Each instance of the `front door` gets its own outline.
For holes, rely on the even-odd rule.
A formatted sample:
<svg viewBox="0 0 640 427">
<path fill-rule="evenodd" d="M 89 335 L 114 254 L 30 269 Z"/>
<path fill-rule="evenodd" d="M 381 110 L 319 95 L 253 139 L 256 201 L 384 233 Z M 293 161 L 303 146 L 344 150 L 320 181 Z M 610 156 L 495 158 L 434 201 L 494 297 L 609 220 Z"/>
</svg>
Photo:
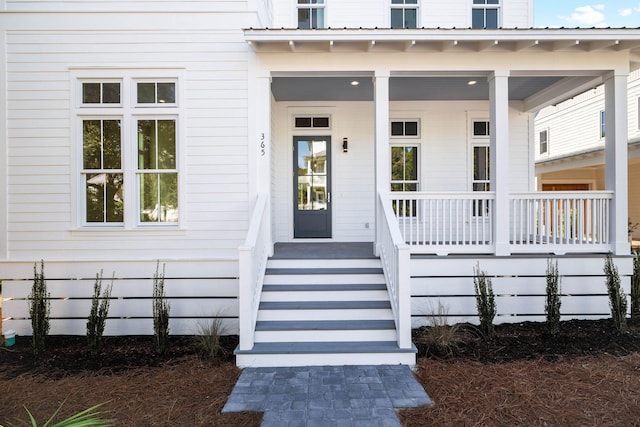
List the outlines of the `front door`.
<svg viewBox="0 0 640 427">
<path fill-rule="evenodd" d="M 330 179 L 331 175 L 330 162 L 330 156 L 331 141 L 329 136 L 321 136 L 309 137 L 297 136 L 293 138 L 294 168 L 293 174 L 294 180 L 294 238 L 328 238 L 332 237 L 331 226 Z"/>
</svg>

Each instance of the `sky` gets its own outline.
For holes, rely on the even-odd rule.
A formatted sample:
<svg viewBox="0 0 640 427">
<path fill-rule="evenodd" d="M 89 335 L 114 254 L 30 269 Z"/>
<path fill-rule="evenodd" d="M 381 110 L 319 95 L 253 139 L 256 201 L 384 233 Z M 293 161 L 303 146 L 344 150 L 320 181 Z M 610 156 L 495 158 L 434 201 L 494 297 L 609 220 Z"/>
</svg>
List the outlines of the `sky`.
<svg viewBox="0 0 640 427">
<path fill-rule="evenodd" d="M 534 0 L 534 26 L 539 27 L 584 27 L 588 28 L 595 27 L 615 27 L 640 28 L 640 0 Z"/>
</svg>

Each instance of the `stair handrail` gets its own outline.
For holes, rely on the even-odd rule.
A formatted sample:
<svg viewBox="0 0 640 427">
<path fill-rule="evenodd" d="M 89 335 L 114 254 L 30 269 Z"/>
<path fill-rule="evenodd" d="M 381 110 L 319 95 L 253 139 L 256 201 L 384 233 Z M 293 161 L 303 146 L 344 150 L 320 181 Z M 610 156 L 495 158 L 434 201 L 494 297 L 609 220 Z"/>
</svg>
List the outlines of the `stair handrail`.
<svg viewBox="0 0 640 427">
<path fill-rule="evenodd" d="M 239 329 L 240 335 L 239 350 L 252 350 L 255 339 L 255 328 L 268 257 L 273 252 L 268 223 L 268 194 L 260 193 L 257 198 L 248 229 L 247 236 L 243 245 L 239 247 Z"/>
<path fill-rule="evenodd" d="M 407 349 L 412 347 L 411 336 L 411 302 L 410 279 L 410 246 L 404 241 L 388 195 L 379 193 L 378 201 L 381 214 L 377 224 L 380 229 L 378 244 L 378 254 L 380 255 L 397 331 L 397 342 L 400 349 Z"/>
</svg>

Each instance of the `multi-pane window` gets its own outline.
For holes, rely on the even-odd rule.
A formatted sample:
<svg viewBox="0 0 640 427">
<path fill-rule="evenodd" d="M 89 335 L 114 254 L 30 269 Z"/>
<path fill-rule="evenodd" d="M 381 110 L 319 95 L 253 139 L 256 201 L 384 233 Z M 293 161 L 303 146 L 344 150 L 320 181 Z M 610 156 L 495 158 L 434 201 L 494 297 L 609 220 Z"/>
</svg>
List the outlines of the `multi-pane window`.
<svg viewBox="0 0 640 427">
<path fill-rule="evenodd" d="M 418 191 L 418 145 L 398 145 L 396 146 L 391 146 L 391 191 Z"/>
<path fill-rule="evenodd" d="M 548 130 L 544 130 L 540 132 L 539 133 L 539 153 L 542 154 L 546 154 L 548 151 Z"/>
<path fill-rule="evenodd" d="M 472 13 L 472 28 L 477 29 L 487 28 L 491 29 L 495 29 L 499 27 L 499 20 L 500 0 L 473 0 Z"/>
<path fill-rule="evenodd" d="M 178 220 L 178 161 L 176 81 L 141 81 L 124 79 L 117 82 L 81 81 L 78 114 L 81 127 L 82 151 L 82 224 L 93 225 L 126 226 L 136 224 L 175 224 Z M 134 89 L 131 97 L 122 96 L 124 84 Z M 127 153 L 138 156 L 135 163 L 126 158 Z M 149 110 L 149 105 L 160 109 Z"/>
<path fill-rule="evenodd" d="M 419 126 L 417 120 L 405 120 L 407 121 L 392 120 L 390 126 L 391 137 L 402 137 L 415 138 L 419 137 Z"/>
<path fill-rule="evenodd" d="M 395 29 L 398 28 L 417 28 L 418 24 L 418 0 L 391 0 L 391 22 L 390 27 Z"/>
<path fill-rule="evenodd" d="M 83 157 L 82 164 L 82 174 L 84 185 L 86 223 L 122 223 L 124 210 L 123 187 L 122 150 L 121 141 L 122 137 L 121 120 L 117 119 L 85 119 L 82 123 Z"/>
<path fill-rule="evenodd" d="M 317 129 L 319 128 L 326 129 L 330 128 L 330 116 L 298 116 L 294 118 L 294 128 L 299 129 Z"/>
<path fill-rule="evenodd" d="M 475 145 L 473 148 L 473 178 L 472 185 L 473 191 L 490 191 L 490 163 L 489 146 L 479 145 Z"/>
<path fill-rule="evenodd" d="M 321 28 L 325 27 L 325 0 L 297 0 L 297 16 L 298 28 L 302 29 Z"/>
<path fill-rule="evenodd" d="M 600 138 L 605 138 L 606 131 L 605 133 L 606 121 L 605 112 L 606 111 L 602 110 L 599 115 L 600 119 L 599 126 L 599 130 Z"/>
</svg>

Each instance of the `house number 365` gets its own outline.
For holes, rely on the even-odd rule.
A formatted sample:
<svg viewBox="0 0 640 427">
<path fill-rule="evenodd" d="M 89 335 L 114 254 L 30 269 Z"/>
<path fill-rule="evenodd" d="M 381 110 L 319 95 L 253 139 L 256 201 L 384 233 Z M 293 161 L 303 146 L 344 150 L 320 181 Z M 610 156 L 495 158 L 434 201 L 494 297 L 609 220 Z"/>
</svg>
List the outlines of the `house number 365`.
<svg viewBox="0 0 640 427">
<path fill-rule="evenodd" d="M 260 135 L 260 142 L 261 156 L 265 156 L 266 153 L 265 148 L 265 135 L 266 134 L 262 133 Z"/>
</svg>

